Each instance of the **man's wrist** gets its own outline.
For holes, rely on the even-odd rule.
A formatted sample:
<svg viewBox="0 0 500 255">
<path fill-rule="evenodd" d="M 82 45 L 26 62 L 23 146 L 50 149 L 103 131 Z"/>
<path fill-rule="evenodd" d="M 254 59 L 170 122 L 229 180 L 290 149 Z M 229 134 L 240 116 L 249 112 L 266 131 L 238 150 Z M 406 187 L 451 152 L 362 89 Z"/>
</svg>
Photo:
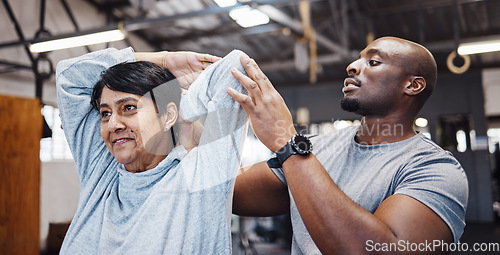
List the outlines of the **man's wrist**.
<svg viewBox="0 0 500 255">
<path fill-rule="evenodd" d="M 299 134 L 295 134 L 281 149 L 276 152 L 276 157 L 280 165 L 281 165 L 290 157 L 294 155 L 307 156 L 312 152 L 313 147 L 311 141 L 306 136 Z"/>
<path fill-rule="evenodd" d="M 294 154 L 289 157 L 282 165 L 282 169 L 287 168 L 292 165 L 296 165 L 298 161 L 302 160 L 306 160 L 309 159 L 312 154 L 313 153 L 306 155 L 302 155 Z"/>
<path fill-rule="evenodd" d="M 275 140 L 275 148 L 269 149 L 275 153 L 276 153 L 284 147 L 290 140 L 293 136 L 297 134 L 298 133 L 291 133 L 287 134 L 282 136 L 283 137 L 277 138 Z"/>
</svg>

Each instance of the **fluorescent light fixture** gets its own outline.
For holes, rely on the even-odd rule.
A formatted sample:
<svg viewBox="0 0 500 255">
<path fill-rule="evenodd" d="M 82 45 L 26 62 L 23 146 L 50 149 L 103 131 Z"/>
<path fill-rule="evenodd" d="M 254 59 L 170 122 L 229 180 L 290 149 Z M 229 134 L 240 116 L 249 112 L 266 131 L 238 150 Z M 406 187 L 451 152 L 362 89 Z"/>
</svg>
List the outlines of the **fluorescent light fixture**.
<svg viewBox="0 0 500 255">
<path fill-rule="evenodd" d="M 220 7 L 227 7 L 236 5 L 237 1 L 238 0 L 214 0 L 216 4 Z"/>
<path fill-rule="evenodd" d="M 229 13 L 230 17 L 237 22 L 238 25 L 245 28 L 261 25 L 269 23 L 270 19 L 266 14 L 256 9 L 251 8 L 247 6 L 244 6 L 239 8 L 231 10 Z"/>
<path fill-rule="evenodd" d="M 30 51 L 36 53 L 51 51 L 76 47 L 96 44 L 109 42 L 123 40 L 125 37 L 125 33 L 118 29 L 108 31 L 67 38 L 59 39 L 48 41 L 41 42 L 30 45 Z"/>
<path fill-rule="evenodd" d="M 486 41 L 470 43 L 464 43 L 459 45 L 457 52 L 461 55 L 466 55 L 484 53 L 498 51 L 500 51 L 500 40 L 495 40 L 491 41 Z"/>
<path fill-rule="evenodd" d="M 420 117 L 421 118 L 417 118 L 415 121 L 415 125 L 419 127 L 426 127 L 428 124 L 428 120 L 424 118 Z"/>
</svg>

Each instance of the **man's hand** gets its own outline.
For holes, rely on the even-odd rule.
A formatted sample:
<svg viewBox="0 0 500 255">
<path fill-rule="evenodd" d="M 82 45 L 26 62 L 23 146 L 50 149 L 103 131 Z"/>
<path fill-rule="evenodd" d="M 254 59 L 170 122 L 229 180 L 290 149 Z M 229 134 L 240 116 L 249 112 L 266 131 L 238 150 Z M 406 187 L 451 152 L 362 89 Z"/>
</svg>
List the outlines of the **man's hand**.
<svg viewBox="0 0 500 255">
<path fill-rule="evenodd" d="M 161 52 L 138 52 L 134 53 L 136 61 L 149 61 L 168 69 L 178 80 L 182 88 L 187 89 L 194 82 L 201 72 L 207 68 L 211 64 L 221 59 L 221 58 L 207 54 L 201 54 L 193 52 L 182 51 L 178 52 L 171 52 L 163 51 Z"/>
<path fill-rule="evenodd" d="M 243 74 L 235 68 L 231 70 L 235 77 L 249 92 L 248 96 L 238 92 L 230 87 L 227 93 L 236 100 L 243 108 L 249 116 L 251 125 L 256 135 L 271 151 L 275 152 L 282 148 L 296 132 L 293 123 L 292 117 L 283 99 L 265 75 L 260 69 L 254 60 L 242 55 L 240 60 L 244 68 L 248 75 L 248 77 Z"/>
</svg>

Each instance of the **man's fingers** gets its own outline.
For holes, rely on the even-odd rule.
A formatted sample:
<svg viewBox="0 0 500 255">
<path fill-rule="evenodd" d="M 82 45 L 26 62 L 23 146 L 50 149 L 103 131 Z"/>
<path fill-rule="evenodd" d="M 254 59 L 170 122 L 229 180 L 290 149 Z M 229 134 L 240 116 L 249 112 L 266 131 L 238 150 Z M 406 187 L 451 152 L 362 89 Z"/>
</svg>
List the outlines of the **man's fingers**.
<svg viewBox="0 0 500 255">
<path fill-rule="evenodd" d="M 247 90 L 252 99 L 256 102 L 260 102 L 259 101 L 262 97 L 262 93 L 257 83 L 242 73 L 238 70 L 238 69 L 234 68 L 231 71 L 232 73 L 235 77 Z"/>
<path fill-rule="evenodd" d="M 243 94 L 230 87 L 227 89 L 227 93 L 241 105 L 246 112 L 250 115 L 250 113 L 254 110 L 255 106 L 252 100 L 249 96 Z"/>
<path fill-rule="evenodd" d="M 247 56 L 241 56 L 240 61 L 248 75 L 251 79 L 257 83 L 263 93 L 268 90 L 273 88 L 272 84 L 270 82 L 267 77 L 262 71 L 255 61 L 255 60 L 251 59 Z"/>
</svg>

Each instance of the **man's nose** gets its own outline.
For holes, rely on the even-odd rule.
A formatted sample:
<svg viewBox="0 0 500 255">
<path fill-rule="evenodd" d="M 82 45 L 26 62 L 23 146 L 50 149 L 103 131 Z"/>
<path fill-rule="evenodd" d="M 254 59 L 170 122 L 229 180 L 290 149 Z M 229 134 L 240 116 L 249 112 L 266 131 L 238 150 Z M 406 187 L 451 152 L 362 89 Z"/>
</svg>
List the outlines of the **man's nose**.
<svg viewBox="0 0 500 255">
<path fill-rule="evenodd" d="M 125 129 L 126 127 L 123 122 L 120 116 L 116 114 L 112 114 L 108 122 L 108 128 L 110 132 L 115 132 L 120 131 Z"/>
<path fill-rule="evenodd" d="M 349 76 L 354 75 L 358 75 L 360 71 L 359 62 L 360 64 L 360 59 L 354 61 L 350 64 L 347 66 L 346 71 Z"/>
</svg>

